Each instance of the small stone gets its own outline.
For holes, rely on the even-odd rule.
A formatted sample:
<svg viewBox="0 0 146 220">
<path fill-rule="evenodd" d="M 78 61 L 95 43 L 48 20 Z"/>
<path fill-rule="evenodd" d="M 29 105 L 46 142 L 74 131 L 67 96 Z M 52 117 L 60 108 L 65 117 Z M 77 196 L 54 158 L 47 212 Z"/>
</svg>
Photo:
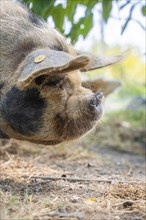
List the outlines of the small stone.
<svg viewBox="0 0 146 220">
<path fill-rule="evenodd" d="M 120 217 L 119 216 L 115 216 L 114 219 L 115 220 L 120 220 Z"/>
<path fill-rule="evenodd" d="M 133 205 L 133 202 L 131 201 L 126 201 L 123 203 L 123 207 L 126 208 L 127 208 Z"/>
<path fill-rule="evenodd" d="M 77 203 L 80 199 L 81 198 L 77 196 L 73 196 L 71 199 L 72 204 L 73 203 Z"/>
</svg>

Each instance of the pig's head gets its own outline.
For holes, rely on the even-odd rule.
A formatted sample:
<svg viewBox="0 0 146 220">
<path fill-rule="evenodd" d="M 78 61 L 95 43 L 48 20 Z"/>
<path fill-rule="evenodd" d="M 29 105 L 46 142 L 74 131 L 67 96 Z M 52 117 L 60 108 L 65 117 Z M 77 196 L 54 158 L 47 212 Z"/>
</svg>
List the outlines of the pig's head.
<svg viewBox="0 0 146 220">
<path fill-rule="evenodd" d="M 81 82 L 80 76 L 80 72 L 84 72 L 104 67 L 115 63 L 121 59 L 121 56 L 109 58 L 101 57 L 96 57 L 88 53 L 76 52 L 71 46 L 67 44 L 66 39 L 57 31 L 49 27 L 48 24 L 39 19 L 23 6 L 12 1 L 2 1 L 0 17 L 1 24 L 0 65 L 0 136 L 4 138 L 9 137 L 44 144 L 54 144 L 79 137 L 86 133 L 94 127 L 102 115 L 102 111 L 103 93 L 105 97 L 118 86 L 120 82 L 106 81 L 101 79 L 93 81 L 87 81 Z"/>
<path fill-rule="evenodd" d="M 103 93 L 105 97 L 119 85 L 119 82 L 113 81 L 106 81 L 102 80 L 88 81 L 81 82 L 79 74 L 80 72 L 84 72 L 102 67 L 116 62 L 120 60 L 120 56 L 109 58 L 99 57 L 95 57 L 90 54 L 87 54 L 78 52 L 72 55 L 63 51 L 57 51 L 47 48 L 36 50 L 30 53 L 21 64 L 17 70 L 17 79 L 15 79 L 10 90 L 6 94 L 3 100 L 1 109 L 4 127 L 4 130 L 9 137 L 27 140 L 38 143 L 47 144 L 56 144 L 68 140 L 74 139 L 84 134 L 93 128 L 101 117 L 102 111 Z"/>
</svg>

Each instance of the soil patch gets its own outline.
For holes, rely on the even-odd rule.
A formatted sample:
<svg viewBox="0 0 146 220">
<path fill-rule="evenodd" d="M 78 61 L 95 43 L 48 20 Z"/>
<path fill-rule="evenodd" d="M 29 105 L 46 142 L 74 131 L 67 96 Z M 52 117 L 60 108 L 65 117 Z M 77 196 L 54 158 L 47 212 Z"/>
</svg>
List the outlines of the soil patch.
<svg viewBox="0 0 146 220">
<path fill-rule="evenodd" d="M 57 146 L 43 146 L 30 143 L 13 140 L 7 141 L 1 140 L 1 169 L 0 186 L 1 208 L 1 220 L 52 220 L 90 220 L 146 220 L 146 199 L 145 176 L 145 149 L 144 145 L 145 139 L 145 130 L 141 128 L 129 128 L 122 124 L 112 123 L 105 126 L 80 140 L 66 144 L 61 144 Z M 31 178 L 33 176 L 64 178 L 58 180 L 47 180 Z M 64 179 L 67 178 L 73 179 L 80 178 L 86 181 L 68 181 Z"/>
</svg>

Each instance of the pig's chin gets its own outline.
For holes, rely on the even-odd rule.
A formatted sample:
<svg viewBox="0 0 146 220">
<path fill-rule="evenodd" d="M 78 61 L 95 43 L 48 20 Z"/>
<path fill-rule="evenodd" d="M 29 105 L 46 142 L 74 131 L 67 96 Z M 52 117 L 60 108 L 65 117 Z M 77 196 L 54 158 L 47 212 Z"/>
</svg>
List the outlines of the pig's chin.
<svg viewBox="0 0 146 220">
<path fill-rule="evenodd" d="M 80 114 L 80 117 L 75 118 L 71 118 L 65 117 L 64 118 L 59 115 L 57 116 L 60 122 L 57 126 L 58 132 L 58 141 L 62 142 L 65 141 L 72 140 L 78 138 L 82 136 L 88 132 L 96 125 L 98 120 L 101 118 L 103 110 L 102 109 L 102 104 L 97 105 L 99 106 L 93 106 L 92 108 L 88 109 L 87 109 Z"/>
</svg>

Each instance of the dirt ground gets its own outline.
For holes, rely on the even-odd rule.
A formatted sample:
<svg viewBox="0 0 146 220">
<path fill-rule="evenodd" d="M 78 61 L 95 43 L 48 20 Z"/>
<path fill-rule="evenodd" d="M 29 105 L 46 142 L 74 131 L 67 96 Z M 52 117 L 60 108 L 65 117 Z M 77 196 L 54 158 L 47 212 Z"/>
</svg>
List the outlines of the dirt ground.
<svg viewBox="0 0 146 220">
<path fill-rule="evenodd" d="M 131 128 L 127 122 L 115 122 L 111 124 L 104 123 L 96 131 L 80 140 L 56 146 L 42 146 L 14 140 L 6 141 L 1 140 L 0 144 L 1 160 L 0 194 L 1 200 L 1 220 L 94 220 L 146 220 L 146 212 L 145 161 L 145 129 L 141 128 Z M 63 179 L 49 180 L 38 178 L 31 178 L 35 176 L 61 178 Z"/>
</svg>

